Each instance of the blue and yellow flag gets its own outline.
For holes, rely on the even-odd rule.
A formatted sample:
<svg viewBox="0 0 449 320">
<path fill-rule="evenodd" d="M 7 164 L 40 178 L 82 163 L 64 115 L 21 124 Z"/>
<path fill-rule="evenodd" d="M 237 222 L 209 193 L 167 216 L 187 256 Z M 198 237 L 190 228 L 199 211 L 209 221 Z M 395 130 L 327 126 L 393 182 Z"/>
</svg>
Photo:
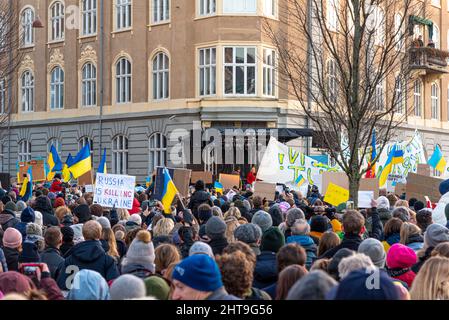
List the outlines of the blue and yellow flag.
<svg viewBox="0 0 449 320">
<path fill-rule="evenodd" d="M 439 146 L 437 145 L 434 152 L 432 156 L 428 161 L 428 164 L 440 172 L 444 172 L 444 170 L 447 164 L 442 152 Z"/>
<path fill-rule="evenodd" d="M 69 167 L 73 162 L 73 158 L 71 154 L 69 153 L 66 163 L 63 166 L 62 174 L 64 182 L 69 182 L 71 179 L 71 173 L 69 169 Z"/>
<path fill-rule="evenodd" d="M 76 179 L 83 175 L 92 170 L 92 166 L 90 148 L 89 143 L 87 143 L 77 155 L 73 160 L 73 164 L 69 165 L 69 169 L 74 178 Z"/>
<path fill-rule="evenodd" d="M 30 165 L 27 172 L 27 177 L 25 178 L 24 179 L 19 195 L 23 201 L 27 202 L 31 197 L 32 196 L 33 186 L 32 170 L 32 166 Z"/>
<path fill-rule="evenodd" d="M 214 190 L 215 188 L 216 192 L 221 194 L 222 196 L 223 194 L 223 189 L 224 189 L 222 184 L 220 182 L 216 181 L 215 180 L 214 186 Z"/>
<path fill-rule="evenodd" d="M 162 202 L 164 209 L 164 213 L 170 214 L 171 212 L 171 206 L 175 197 L 178 193 L 178 191 L 170 175 L 168 170 L 165 168 L 163 170 L 163 183 Z"/>
<path fill-rule="evenodd" d="M 63 170 L 63 166 L 62 162 L 54 145 L 52 145 L 50 149 L 50 151 L 48 155 L 47 162 L 49 171 L 47 175 L 47 181 L 51 181 L 54 177 L 56 172 L 60 172 Z"/>
<path fill-rule="evenodd" d="M 146 188 L 149 188 L 151 185 L 152 181 L 152 177 L 150 176 L 151 177 L 147 177 L 146 180 Z"/>
<path fill-rule="evenodd" d="M 294 182 L 295 185 L 299 187 L 301 187 L 306 181 L 306 179 L 302 176 L 304 175 L 299 175 L 295 181 Z"/>
<path fill-rule="evenodd" d="M 102 156 L 97 173 L 100 173 L 107 174 L 106 156 L 106 148 L 104 148 L 103 156 Z"/>
<path fill-rule="evenodd" d="M 393 160 L 396 150 L 396 144 L 390 152 L 387 160 L 383 168 L 379 178 L 379 187 L 383 187 L 386 183 L 388 179 L 388 175 L 392 172 L 393 166 Z"/>
<path fill-rule="evenodd" d="M 392 161 L 393 165 L 398 164 L 400 164 L 404 162 L 404 157 L 403 159 L 404 154 L 403 150 L 398 147 L 395 144 L 395 151 L 393 156 L 393 160 Z"/>
</svg>

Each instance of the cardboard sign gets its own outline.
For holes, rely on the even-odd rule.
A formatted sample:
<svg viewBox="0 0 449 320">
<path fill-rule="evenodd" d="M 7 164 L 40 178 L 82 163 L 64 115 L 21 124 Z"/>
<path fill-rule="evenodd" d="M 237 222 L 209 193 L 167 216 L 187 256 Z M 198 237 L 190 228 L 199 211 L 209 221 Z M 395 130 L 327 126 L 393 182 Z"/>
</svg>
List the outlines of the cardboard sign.
<svg viewBox="0 0 449 320">
<path fill-rule="evenodd" d="M 324 199 L 324 202 L 326 202 L 334 206 L 337 206 L 343 203 L 346 203 L 349 199 L 349 190 L 348 190 L 333 183 L 329 183 L 328 186 Z"/>
<path fill-rule="evenodd" d="M 93 193 L 94 191 L 94 186 L 92 185 L 86 185 L 85 188 L 85 192 L 88 193 Z"/>
<path fill-rule="evenodd" d="M 276 184 L 267 183 L 265 182 L 258 181 L 255 183 L 254 190 L 254 194 L 255 196 L 259 196 L 263 199 L 268 199 L 266 200 L 272 201 L 274 200 L 277 186 Z"/>
<path fill-rule="evenodd" d="M 136 181 L 136 177 L 134 176 L 117 175 L 97 173 L 94 196 L 94 203 L 97 203 L 104 207 L 113 208 L 111 207 L 127 209 L 132 209 L 134 197 L 134 189 Z"/>
<path fill-rule="evenodd" d="M 426 176 L 430 177 L 431 175 L 431 167 L 427 164 L 418 164 L 417 170 L 417 174 L 420 175 Z"/>
<path fill-rule="evenodd" d="M 84 174 L 78 178 L 78 185 L 82 186 L 93 185 L 94 183 L 93 178 L 93 174 L 92 170 Z"/>
<path fill-rule="evenodd" d="M 223 185 L 224 189 L 230 189 L 234 187 L 234 186 L 239 187 L 240 183 L 240 177 L 239 175 L 221 174 L 220 174 L 219 178 L 219 182 Z"/>
<path fill-rule="evenodd" d="M 439 190 L 439 186 L 443 180 L 438 178 L 425 176 L 412 173 L 409 173 L 407 180 L 406 191 L 406 195 L 408 199 L 415 198 L 425 203 L 425 196 L 427 195 L 431 201 L 435 203 L 439 201 L 441 197 Z"/>
<path fill-rule="evenodd" d="M 212 184 L 213 182 L 213 174 L 212 172 L 202 171 L 192 171 L 191 176 L 191 183 L 194 184 L 199 180 L 203 180 L 205 184 Z"/>
<path fill-rule="evenodd" d="M 23 181 L 24 174 L 25 175 L 26 175 L 28 170 L 31 165 L 32 169 L 33 182 L 41 182 L 46 181 L 45 166 L 45 160 L 31 160 L 33 161 L 23 162 L 19 162 L 19 171 L 18 182 L 20 185 Z"/>
<path fill-rule="evenodd" d="M 372 191 L 359 191 L 358 194 L 358 207 L 361 208 L 371 208 L 371 201 L 374 197 L 374 192 Z"/>
<path fill-rule="evenodd" d="M 322 189 L 320 189 L 320 192 L 323 193 L 323 190 L 327 190 L 329 183 L 333 183 L 346 189 L 349 189 L 349 182 L 347 177 L 345 173 L 341 172 L 324 172 L 322 175 Z M 359 191 L 373 191 L 376 199 L 379 197 L 379 182 L 378 178 L 371 179 L 361 178 L 360 184 Z"/>
<path fill-rule="evenodd" d="M 407 185 L 403 183 L 397 183 L 395 187 L 394 193 L 401 196 L 402 194 L 406 193 L 406 189 Z"/>
<path fill-rule="evenodd" d="M 179 192 L 182 196 L 187 197 L 189 192 L 189 188 L 191 177 L 192 171 L 187 169 L 167 168 L 172 179 L 175 185 Z M 162 201 L 163 183 L 163 167 L 157 167 L 156 170 L 155 189 L 153 198 Z"/>
</svg>

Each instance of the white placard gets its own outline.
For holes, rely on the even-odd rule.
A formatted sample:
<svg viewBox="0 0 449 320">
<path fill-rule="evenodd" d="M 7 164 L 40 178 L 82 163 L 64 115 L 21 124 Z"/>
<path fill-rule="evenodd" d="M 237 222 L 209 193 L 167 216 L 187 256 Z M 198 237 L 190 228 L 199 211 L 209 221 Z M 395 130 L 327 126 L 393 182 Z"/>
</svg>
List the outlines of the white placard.
<svg viewBox="0 0 449 320">
<path fill-rule="evenodd" d="M 96 179 L 94 197 L 94 203 L 97 203 L 104 207 L 112 208 L 113 207 L 117 208 L 132 209 L 136 177 L 134 176 L 119 175 L 96 173 Z"/>
<path fill-rule="evenodd" d="M 374 191 L 359 191 L 358 194 L 358 207 L 361 208 L 371 208 L 371 201 L 374 197 Z"/>
<path fill-rule="evenodd" d="M 92 185 L 86 185 L 85 188 L 85 192 L 88 193 L 93 193 L 94 191 L 94 186 Z"/>
</svg>

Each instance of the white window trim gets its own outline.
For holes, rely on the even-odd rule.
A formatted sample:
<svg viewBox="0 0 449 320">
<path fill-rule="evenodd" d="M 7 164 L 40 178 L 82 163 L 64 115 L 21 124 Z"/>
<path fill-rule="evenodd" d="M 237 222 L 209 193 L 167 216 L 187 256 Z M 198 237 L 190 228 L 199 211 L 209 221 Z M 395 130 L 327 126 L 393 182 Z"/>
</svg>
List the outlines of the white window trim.
<svg viewBox="0 0 449 320">
<path fill-rule="evenodd" d="M 414 116 L 420 118 L 422 117 L 422 98 L 423 85 L 422 81 L 418 79 L 419 80 L 415 80 L 414 84 L 413 93 L 414 101 L 413 99 L 414 112 Z M 416 90 L 417 86 L 419 89 L 419 94 Z M 416 109 L 417 105 L 416 101 L 418 101 L 418 107 L 420 108 Z M 417 114 L 417 109 L 419 114 L 418 116 Z M 418 87 L 417 85 L 418 83 Z"/>
<path fill-rule="evenodd" d="M 129 166 L 129 140 L 126 135 L 116 135 L 112 140 L 112 172 L 115 174 L 125 174 L 125 176 L 128 172 Z M 124 160 L 123 166 L 124 170 L 123 171 L 125 172 L 120 172 L 120 170 L 117 170 L 118 164 L 116 160 L 116 154 L 118 158 L 119 154 L 122 162 Z M 121 149 L 116 146 L 120 143 L 118 143 L 118 139 L 123 139 L 122 144 L 124 145 L 126 140 L 126 146 L 127 144 L 128 148 L 123 148 Z"/>
<path fill-rule="evenodd" d="M 34 74 L 32 70 L 24 70 L 21 75 L 19 80 L 20 86 L 19 85 L 20 95 L 20 107 L 21 113 L 30 113 L 34 112 L 35 106 L 35 79 Z M 23 84 L 23 80 L 26 74 L 29 74 L 31 84 L 29 85 L 24 86 Z M 28 104 L 28 110 L 24 110 L 24 102 L 26 101 Z M 29 95 L 31 93 L 32 93 L 31 102 L 31 107 L 29 104 L 30 101 L 25 100 L 30 100 Z M 28 99 L 24 100 L 25 94 Z"/>
<path fill-rule="evenodd" d="M 62 110 L 64 109 L 65 103 L 65 73 L 63 68 L 59 66 L 57 66 L 51 71 L 50 76 L 50 91 L 49 95 L 50 109 L 51 111 Z M 55 104 L 57 100 L 58 101 L 60 102 L 58 105 L 52 105 L 52 92 L 54 86 L 54 89 L 58 91 L 55 95 Z M 53 81 L 53 74 L 57 71 L 59 72 L 59 76 L 56 80 L 58 81 L 54 82 Z M 61 74 L 62 76 L 62 82 L 61 79 Z M 62 100 L 62 104 L 61 105 L 61 100 Z"/>
<path fill-rule="evenodd" d="M 171 23 L 172 5 L 171 0 L 150 0 L 150 25 L 153 26 L 161 25 L 165 24 L 169 24 Z M 156 20 L 154 19 L 155 11 L 154 1 L 162 2 L 163 6 L 163 12 L 165 13 L 166 6 L 168 6 L 168 17 L 164 16 L 163 19 L 159 20 L 160 19 Z"/>
<path fill-rule="evenodd" d="M 259 78 L 258 69 L 259 69 L 258 64 L 258 45 L 253 46 L 249 45 L 224 45 L 222 51 L 223 60 L 222 69 L 222 88 L 224 97 L 256 97 L 258 93 L 258 76 Z M 254 93 L 250 94 L 244 93 L 243 94 L 237 93 L 226 93 L 226 71 L 225 73 L 226 66 L 233 66 L 234 68 L 237 66 L 244 66 L 245 68 L 249 66 L 255 66 L 255 86 Z M 233 53 L 234 58 L 236 49 L 237 48 L 244 48 L 246 54 L 247 49 L 251 48 L 255 49 L 255 60 L 254 64 L 240 63 L 226 63 L 226 57 L 225 52 L 227 48 L 232 48 L 234 52 Z M 247 91 L 247 72 L 245 72 L 244 86 L 245 90 L 243 91 Z M 233 85 L 233 91 L 235 92 L 236 88 L 235 83 L 236 85 L 236 78 L 234 72 Z"/>
<path fill-rule="evenodd" d="M 27 140 L 21 140 L 18 144 L 18 160 L 19 162 L 23 162 L 30 161 L 32 158 L 32 149 L 31 142 Z"/>
<path fill-rule="evenodd" d="M 326 12 L 327 28 L 330 30 L 328 31 L 337 32 L 339 28 L 339 25 L 338 12 L 340 8 L 339 4 L 339 0 L 327 0 L 326 3 Z"/>
<path fill-rule="evenodd" d="M 24 20 L 24 16 L 25 12 L 31 11 L 32 16 L 28 28 L 30 28 L 31 34 L 31 42 L 24 42 L 25 37 L 21 38 L 23 42 L 20 43 L 20 48 L 27 48 L 34 47 L 35 45 L 35 31 L 33 27 L 32 27 L 35 17 L 35 12 L 34 8 L 30 6 L 25 6 L 22 10 L 20 14 L 20 34 L 21 34 L 25 35 Z"/>
<path fill-rule="evenodd" d="M 271 48 L 263 47 L 262 50 L 263 54 L 262 65 L 262 81 L 263 83 L 262 94 L 264 97 L 275 98 L 277 97 L 277 74 L 276 70 L 277 66 L 277 52 L 275 49 Z M 266 82 L 267 78 L 264 76 L 269 73 L 271 74 L 272 95 L 268 94 L 265 93 L 267 88 L 266 87 L 267 83 Z M 266 64 L 265 61 L 265 52 L 267 51 L 271 51 L 271 56 L 273 60 L 274 58 L 273 65 Z"/>
<path fill-rule="evenodd" d="M 433 33 L 433 40 L 435 44 L 435 48 L 438 49 L 442 48 L 441 47 L 441 32 L 439 26 L 435 24 L 433 24 L 434 28 Z"/>
<path fill-rule="evenodd" d="M 431 84 L 431 119 L 434 120 L 439 120 L 440 118 L 440 99 L 441 95 L 439 87 L 439 85 L 435 82 Z M 438 95 L 434 95 L 433 89 L 435 85 L 437 91 L 436 94 Z M 435 108 L 437 109 L 435 110 L 434 109 L 434 104 L 436 104 Z M 436 117 L 433 116 L 436 114 Z"/>
<path fill-rule="evenodd" d="M 114 3 L 113 18 L 113 24 L 114 28 L 113 29 L 115 33 L 128 31 L 132 30 L 133 26 L 133 8 L 134 8 L 132 0 L 114 0 L 113 5 Z M 130 20 L 130 25 L 125 27 L 119 26 L 118 23 L 119 8 L 126 7 L 126 8 L 123 14 L 127 15 L 126 14 L 129 6 L 130 6 L 128 14 L 129 14 Z"/>
<path fill-rule="evenodd" d="M 212 97 L 217 95 L 217 47 L 206 47 L 202 48 L 198 48 L 198 86 L 198 95 L 201 97 Z M 208 86 L 211 93 L 214 88 L 214 93 L 205 94 L 201 94 L 201 77 L 202 73 L 209 74 L 209 82 Z M 203 63 L 205 64 L 201 65 L 201 52 L 207 53 L 205 51 L 210 51 L 210 60 L 209 64 Z M 211 56 L 212 58 L 212 50 L 216 51 L 215 52 L 215 63 L 212 63 Z M 215 79 L 212 80 L 213 68 L 215 68 Z M 206 89 L 206 82 L 204 82 L 205 86 Z"/>
<path fill-rule="evenodd" d="M 58 153 L 60 154 L 62 150 L 62 146 L 61 141 L 57 138 L 54 137 L 54 138 L 49 139 L 47 142 L 47 153 L 49 153 L 52 145 L 54 145 Z"/>
<path fill-rule="evenodd" d="M 404 96 L 405 87 L 404 89 L 405 84 L 402 76 L 398 74 L 397 74 L 394 79 L 394 85 L 395 83 L 394 89 L 396 94 L 396 98 L 397 100 L 395 105 L 394 112 L 397 114 L 404 114 L 405 99 Z M 400 95 L 400 101 L 398 96 L 398 95 Z M 399 85 L 398 87 L 398 83 L 399 81 Z"/>
<path fill-rule="evenodd" d="M 80 0 L 81 4 L 80 17 L 80 38 L 84 38 L 93 37 L 98 35 L 98 24 L 99 20 L 98 9 L 98 0 L 88 0 L 91 1 L 94 5 L 95 3 L 95 9 L 93 9 L 85 10 L 84 5 L 84 0 Z M 95 22 L 94 26 L 95 30 L 95 32 L 86 33 L 86 31 L 84 27 L 84 21 L 85 15 L 90 13 L 95 15 L 95 19 L 94 20 L 93 15 L 90 16 L 90 20 L 91 24 L 93 19 Z"/>
<path fill-rule="evenodd" d="M 93 139 L 88 136 L 82 136 L 78 141 L 78 150 L 80 151 L 86 144 L 88 141 L 90 148 L 92 154 L 94 150 L 93 145 Z"/>
<path fill-rule="evenodd" d="M 117 58 L 115 65 L 114 63 L 114 75 L 113 80 L 115 84 L 114 88 L 115 90 L 114 103 L 117 104 L 123 105 L 132 103 L 132 96 L 133 78 L 132 73 L 133 75 L 133 66 L 132 62 L 128 57 L 124 56 Z M 119 77 L 122 81 L 126 81 L 125 84 L 125 90 L 128 85 L 128 81 L 125 79 L 129 77 L 130 78 L 128 90 L 128 92 L 125 91 L 125 96 L 129 96 L 129 99 L 124 99 L 127 101 L 119 101 L 119 97 L 118 93 L 119 93 L 118 81 Z M 123 74 L 117 75 L 117 70 L 119 63 L 124 60 L 125 60 L 129 63 L 130 69 L 130 73 Z"/>
<path fill-rule="evenodd" d="M 97 96 L 98 91 L 97 78 L 98 73 L 97 72 L 97 68 L 96 66 L 93 62 L 89 61 L 82 66 L 81 73 L 81 86 L 80 90 L 81 98 L 81 107 L 86 108 L 90 108 L 95 107 L 98 105 Z M 93 83 L 95 85 L 95 89 L 93 93 L 91 90 L 91 96 L 90 98 L 95 100 L 95 103 L 88 105 L 84 103 L 84 85 L 88 85 L 92 87 Z M 90 65 L 92 69 L 91 70 L 91 77 L 85 79 L 84 76 L 84 72 L 85 68 L 89 65 Z M 92 73 L 93 69 L 95 72 L 95 77 L 92 77 Z"/>
<path fill-rule="evenodd" d="M 5 114 L 6 112 L 6 107 L 7 105 L 6 100 L 7 96 L 6 91 L 6 79 L 4 78 L 2 79 L 0 79 L 0 114 Z"/>
<path fill-rule="evenodd" d="M 149 161 L 148 165 L 149 169 L 149 176 L 153 172 L 154 168 L 161 165 L 166 166 L 167 164 L 167 150 L 168 152 L 167 143 L 167 139 L 165 135 L 164 135 L 160 132 L 154 132 L 149 138 L 148 142 L 149 147 L 149 151 L 148 156 Z M 151 147 L 151 141 L 154 137 L 154 139 L 159 139 L 160 147 Z M 160 161 L 154 161 L 160 159 L 156 156 L 160 155 L 159 154 L 163 154 L 164 163 L 155 163 Z M 153 155 L 153 160 L 152 158 Z"/>
<path fill-rule="evenodd" d="M 166 52 L 162 51 L 158 51 L 157 53 L 153 55 L 153 59 L 151 61 L 151 93 L 152 101 L 156 102 L 165 101 L 170 99 L 171 89 L 171 84 L 170 86 L 171 80 L 170 72 L 171 66 L 171 61 L 170 57 Z M 167 89 L 167 93 L 168 93 L 167 97 L 155 97 L 154 92 L 154 87 L 156 84 L 156 89 L 157 95 L 159 92 L 160 78 L 162 75 L 162 85 L 163 89 Z M 154 69 L 154 62 L 157 58 L 159 67 L 159 56 L 161 55 L 164 57 L 161 59 L 167 59 L 168 70 L 162 66 L 162 68 Z M 165 88 L 165 77 L 168 77 L 168 88 Z M 155 84 L 154 77 L 156 75 L 156 82 Z M 162 91 L 165 93 L 165 90 Z"/>
<path fill-rule="evenodd" d="M 65 3 L 62 1 L 57 0 L 51 3 L 49 7 L 49 20 L 48 22 L 49 26 L 48 30 L 49 36 L 49 43 L 53 43 L 64 42 L 65 40 Z M 57 6 L 58 4 L 59 5 L 61 9 L 62 6 L 62 15 L 58 16 L 53 16 L 53 7 Z M 54 37 L 53 30 L 54 26 L 58 20 L 59 22 L 59 29 L 55 30 L 60 32 L 60 37 Z M 61 25 L 61 21 L 62 19 L 62 23 Z"/>
<path fill-rule="evenodd" d="M 208 17 L 217 15 L 218 0 L 196 0 L 196 13 L 197 17 Z M 208 4 L 210 8 L 210 6 L 213 2 L 214 4 L 214 10 L 208 13 L 202 14 L 201 11 L 201 5 L 203 5 L 205 7 L 204 5 Z"/>
</svg>

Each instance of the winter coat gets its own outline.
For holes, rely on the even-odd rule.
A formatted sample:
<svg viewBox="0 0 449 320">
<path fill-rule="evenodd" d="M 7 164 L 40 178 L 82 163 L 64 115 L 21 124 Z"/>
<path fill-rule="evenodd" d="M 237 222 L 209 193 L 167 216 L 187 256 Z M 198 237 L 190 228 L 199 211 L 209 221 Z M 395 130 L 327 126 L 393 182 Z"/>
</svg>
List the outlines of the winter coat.
<svg viewBox="0 0 449 320">
<path fill-rule="evenodd" d="M 62 182 L 60 180 L 56 180 L 56 178 L 52 183 L 50 187 L 49 191 L 55 193 L 62 192 L 63 190 L 62 186 Z"/>
<path fill-rule="evenodd" d="M 260 289 L 252 287 L 250 293 L 244 297 L 244 300 L 257 300 L 261 301 L 266 300 L 272 300 L 271 296 L 266 292 Z"/>
<path fill-rule="evenodd" d="M 225 237 L 221 237 L 223 238 L 215 238 L 213 239 L 208 243 L 212 249 L 214 255 L 221 255 L 225 247 L 227 247 L 229 243 Z"/>
<path fill-rule="evenodd" d="M 392 218 L 392 215 L 390 210 L 389 209 L 379 208 L 377 210 L 379 214 L 380 219 L 383 225 L 384 227 L 386 223 L 386 222 Z"/>
<path fill-rule="evenodd" d="M 262 291 L 267 293 L 270 296 L 271 300 L 275 300 L 276 298 L 277 286 L 277 282 L 263 289 Z"/>
<path fill-rule="evenodd" d="M 385 238 L 385 239 L 382 243 L 385 251 L 387 254 L 391 246 L 395 244 L 400 242 L 400 234 L 398 233 L 394 233 Z"/>
<path fill-rule="evenodd" d="M 293 243 L 297 243 L 305 249 L 307 257 L 306 264 L 307 269 L 309 270 L 314 260 L 316 259 L 317 255 L 317 247 L 315 243 L 311 237 L 310 236 L 302 235 L 295 235 L 287 238 L 287 244 Z"/>
<path fill-rule="evenodd" d="M 59 226 L 59 222 L 57 218 L 53 213 L 53 209 L 50 202 L 48 198 L 47 199 L 43 196 L 37 198 L 34 206 L 34 210 L 37 211 L 41 212 L 43 219 L 43 226 Z"/>
<path fill-rule="evenodd" d="M 66 285 L 66 279 L 73 271 L 66 269 L 70 266 L 77 266 L 80 270 L 85 269 L 90 269 L 99 273 L 108 281 L 115 279 L 119 276 L 119 272 L 115 260 L 106 253 L 102 247 L 100 241 L 91 240 L 87 240 L 76 245 L 71 249 L 70 254 L 60 266 L 58 269 L 58 277 L 57 281 L 59 286 L 62 290 L 67 290 Z"/>
<path fill-rule="evenodd" d="M 372 208 L 371 211 L 371 216 L 367 219 L 370 219 L 371 229 L 369 232 L 369 237 L 374 238 L 380 241 L 383 239 L 383 232 L 384 234 L 382 220 L 380 216 L 379 210 L 375 209 L 377 208 Z"/>
<path fill-rule="evenodd" d="M 143 265 L 145 264 L 137 263 L 123 263 L 121 267 L 121 274 L 131 274 L 135 276 L 144 280 L 145 279 L 153 275 L 154 273 L 154 266 L 152 267 L 153 271 L 150 270 L 150 267 Z"/>
<path fill-rule="evenodd" d="M 213 292 L 206 300 L 241 300 L 241 299 L 227 293 L 227 292 L 224 287 L 221 287 Z"/>
<path fill-rule="evenodd" d="M 7 272 L 8 270 L 8 268 L 6 260 L 4 253 L 4 252 L 0 247 L 0 265 L 2 266 L 3 270 L 3 272 Z"/>
<path fill-rule="evenodd" d="M 49 268 L 51 274 L 51 278 L 56 279 L 56 273 L 59 266 L 64 260 L 59 249 L 50 247 L 49 247 L 41 253 L 41 262 L 47 264 Z"/>
<path fill-rule="evenodd" d="M 16 217 L 15 213 L 9 210 L 4 210 L 4 211 L 0 213 L 0 228 L 1 226 L 0 233 L 0 245 L 2 245 L 2 241 L 4 232 L 7 229 L 11 227 L 13 228 L 21 221 Z"/>
<path fill-rule="evenodd" d="M 60 247 L 60 249 L 61 253 L 64 258 L 68 257 L 70 254 L 70 250 L 76 245 L 72 242 L 64 242 Z"/>
<path fill-rule="evenodd" d="M 278 276 L 277 264 L 276 253 L 268 251 L 262 251 L 260 255 L 257 258 L 254 273 L 253 287 L 260 289 L 262 289 L 276 283 Z"/>
<path fill-rule="evenodd" d="M 412 249 L 416 252 L 422 249 L 424 244 L 424 239 L 421 235 L 417 234 L 410 236 L 408 240 L 407 241 L 406 246 L 407 246 Z"/>
<path fill-rule="evenodd" d="M 336 252 L 343 248 L 346 248 L 355 251 L 356 253 L 360 244 L 363 240 L 359 235 L 349 234 L 345 234 L 343 241 L 337 247 L 330 249 L 323 254 L 323 255 L 319 257 L 319 259 L 324 258 L 330 259 L 334 256 Z"/>
<path fill-rule="evenodd" d="M 6 246 L 3 250 L 5 257 L 7 265 L 8 271 L 18 271 L 19 269 L 19 257 L 20 253 L 19 253 L 18 249 L 6 248 Z"/>
<path fill-rule="evenodd" d="M 188 209 L 192 209 L 192 214 L 197 218 L 198 218 L 198 214 L 197 210 L 200 205 L 204 203 L 205 203 L 209 204 L 212 208 L 213 204 L 208 193 L 203 190 L 198 190 L 200 191 L 195 191 L 192 195 L 189 202 Z"/>
<path fill-rule="evenodd" d="M 120 258 L 122 258 L 126 255 L 127 249 L 125 242 L 121 240 L 116 240 L 117 248 L 117 250 L 120 256 Z"/>
<path fill-rule="evenodd" d="M 433 252 L 434 247 L 428 247 L 422 256 L 418 256 L 418 262 L 410 269 L 417 274 L 420 270 L 422 266 L 431 256 L 432 250 Z"/>
<path fill-rule="evenodd" d="M 415 279 L 416 275 L 410 268 L 406 268 L 408 269 L 387 269 L 387 271 L 389 275 L 392 279 L 397 279 L 407 284 L 408 288 L 412 287 L 413 280 Z"/>
</svg>

